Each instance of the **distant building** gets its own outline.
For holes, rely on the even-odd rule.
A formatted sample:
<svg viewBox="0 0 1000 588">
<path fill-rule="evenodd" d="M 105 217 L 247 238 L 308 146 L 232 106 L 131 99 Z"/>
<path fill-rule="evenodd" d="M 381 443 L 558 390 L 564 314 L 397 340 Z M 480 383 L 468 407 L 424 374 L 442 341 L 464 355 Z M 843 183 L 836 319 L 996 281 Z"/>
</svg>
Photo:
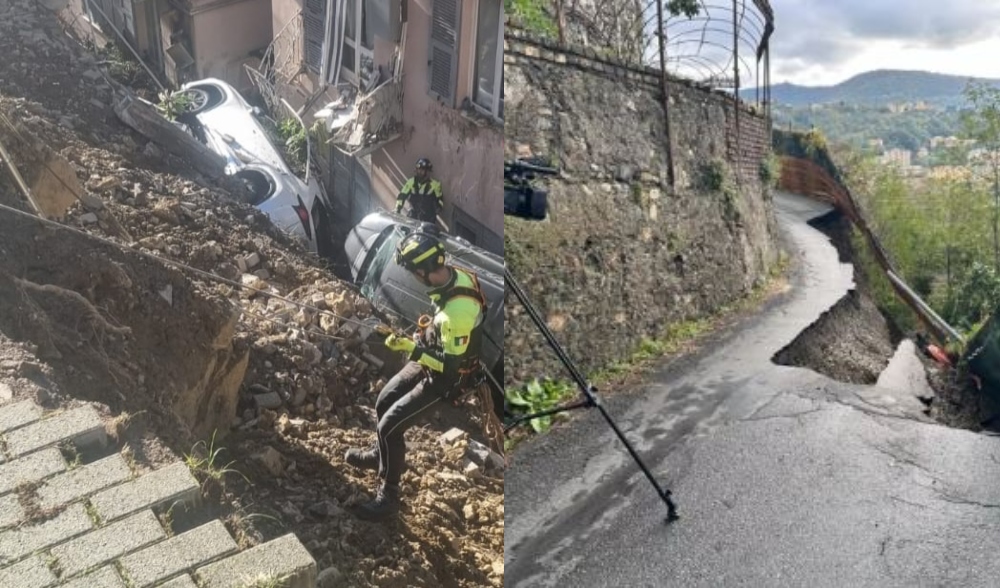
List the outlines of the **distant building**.
<svg viewBox="0 0 1000 588">
<path fill-rule="evenodd" d="M 884 148 L 884 141 L 880 138 L 875 138 L 873 139 L 868 139 L 866 143 L 867 148 L 874 151 L 881 153 Z"/>
<path fill-rule="evenodd" d="M 911 166 L 912 160 L 912 151 L 901 149 L 892 149 L 885 152 L 880 159 L 881 163 L 888 165 L 894 165 L 903 168 L 907 168 Z"/>
</svg>

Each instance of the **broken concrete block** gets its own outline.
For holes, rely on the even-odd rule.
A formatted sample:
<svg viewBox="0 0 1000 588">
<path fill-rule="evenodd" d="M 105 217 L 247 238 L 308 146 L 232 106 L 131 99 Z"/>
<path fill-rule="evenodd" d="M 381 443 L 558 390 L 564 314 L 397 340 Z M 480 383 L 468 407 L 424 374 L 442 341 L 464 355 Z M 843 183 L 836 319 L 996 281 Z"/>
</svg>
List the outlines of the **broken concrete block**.
<svg viewBox="0 0 1000 588">
<path fill-rule="evenodd" d="M 274 409 L 280 407 L 282 404 L 282 400 L 280 396 L 277 392 L 267 392 L 269 393 L 254 395 L 254 401 L 259 409 Z"/>
<path fill-rule="evenodd" d="M 266 446 L 262 451 L 251 456 L 251 459 L 259 463 L 273 476 L 278 477 L 283 475 L 285 467 L 283 455 L 270 446 Z"/>
<path fill-rule="evenodd" d="M 467 455 L 469 459 L 483 467 L 491 467 L 499 469 L 503 469 L 505 464 L 504 458 L 490 448 L 475 440 L 471 439 L 469 441 Z"/>
<path fill-rule="evenodd" d="M 453 428 L 439 436 L 438 441 L 441 445 L 448 446 L 452 445 L 462 439 L 467 437 L 467 433 L 461 429 L 457 428 Z"/>
<path fill-rule="evenodd" d="M 260 264 L 261 258 L 258 253 L 255 252 L 245 256 L 244 260 L 248 268 L 252 268 Z"/>
</svg>

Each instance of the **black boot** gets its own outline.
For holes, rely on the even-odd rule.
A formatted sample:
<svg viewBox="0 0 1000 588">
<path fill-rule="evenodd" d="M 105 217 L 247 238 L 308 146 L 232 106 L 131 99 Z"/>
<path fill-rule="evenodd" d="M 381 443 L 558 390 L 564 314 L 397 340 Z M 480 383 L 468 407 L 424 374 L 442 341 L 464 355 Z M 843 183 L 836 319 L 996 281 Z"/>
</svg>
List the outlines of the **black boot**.
<svg viewBox="0 0 1000 588">
<path fill-rule="evenodd" d="M 359 506 L 355 510 L 356 516 L 364 520 L 375 521 L 383 520 L 397 513 L 400 506 L 399 487 L 382 483 L 378 490 L 375 499 Z"/>
<path fill-rule="evenodd" d="M 379 466 L 379 457 L 377 447 L 372 447 L 367 449 L 353 448 L 349 449 L 345 455 L 345 460 L 348 464 L 357 468 L 364 469 L 378 470 Z"/>
</svg>

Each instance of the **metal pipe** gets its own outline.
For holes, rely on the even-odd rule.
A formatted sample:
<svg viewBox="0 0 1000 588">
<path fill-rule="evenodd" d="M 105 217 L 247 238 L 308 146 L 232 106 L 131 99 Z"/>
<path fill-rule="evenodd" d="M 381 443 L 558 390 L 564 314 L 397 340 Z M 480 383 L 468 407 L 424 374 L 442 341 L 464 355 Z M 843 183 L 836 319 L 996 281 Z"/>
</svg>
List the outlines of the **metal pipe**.
<svg viewBox="0 0 1000 588">
<path fill-rule="evenodd" d="M 658 29 L 660 68 L 660 81 L 664 111 L 666 142 L 668 159 L 667 168 L 668 183 L 671 189 L 674 185 L 674 163 L 672 143 L 672 136 L 670 122 L 669 91 L 667 72 L 666 49 L 666 30 L 663 17 L 663 0 L 657 0 Z"/>
<path fill-rule="evenodd" d="M 965 339 L 916 294 L 904 281 L 891 270 L 886 270 L 886 274 L 893 285 L 901 295 L 910 302 L 917 312 L 923 316 L 927 322 L 931 323 L 931 326 L 956 342 L 960 342 L 964 343 Z"/>
<path fill-rule="evenodd" d="M 161 83 L 157 77 L 146 64 L 136 51 L 123 35 L 114 26 L 110 26 L 117 36 L 130 51 L 161 91 L 166 91 L 167 88 Z M 100 14 L 107 22 L 111 23 L 111 20 L 107 16 L 95 3 L 91 3 L 90 7 L 97 10 Z"/>
<path fill-rule="evenodd" d="M 42 212 L 38 204 L 35 200 L 28 186 L 13 161 L 2 141 L 0 141 L 0 157 L 13 176 L 20 189 L 37 215 L 42 216 Z"/>
</svg>

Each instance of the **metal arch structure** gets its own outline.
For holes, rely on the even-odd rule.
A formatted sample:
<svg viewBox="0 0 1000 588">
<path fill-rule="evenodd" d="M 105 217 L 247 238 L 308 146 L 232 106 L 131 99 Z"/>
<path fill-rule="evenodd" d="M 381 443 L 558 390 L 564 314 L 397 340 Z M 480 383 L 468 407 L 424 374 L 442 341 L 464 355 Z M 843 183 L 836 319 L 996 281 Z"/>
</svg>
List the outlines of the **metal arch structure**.
<svg viewBox="0 0 1000 588">
<path fill-rule="evenodd" d="M 698 0 L 698 13 L 691 16 L 670 13 L 670 0 L 624 0 L 618 12 L 605 0 L 555 0 L 553 20 L 558 32 L 558 47 L 565 51 L 588 51 L 601 60 L 609 60 L 640 73 L 658 75 L 662 102 L 665 112 L 665 139 L 670 161 L 667 167 L 668 184 L 674 186 L 673 142 L 670 119 L 670 82 L 689 81 L 730 96 L 734 107 L 734 144 L 738 154 L 741 146 L 740 102 L 750 105 L 771 126 L 770 40 L 774 30 L 774 13 L 769 0 Z M 580 39 L 573 39 L 574 27 L 596 31 L 597 43 L 592 43 L 588 32 Z M 520 29 L 519 23 L 507 19 L 505 31 Z"/>
<path fill-rule="evenodd" d="M 658 36 L 666 39 L 663 63 L 671 76 L 693 80 L 736 95 L 748 89 L 754 89 L 753 95 L 743 94 L 747 102 L 754 102 L 769 110 L 770 96 L 770 78 L 769 47 L 774 28 L 774 14 L 768 0 L 699 0 L 699 13 L 692 17 L 670 14 L 666 9 L 667 0 L 649 0 L 646 10 L 646 33 L 649 38 L 644 55 L 646 65 L 659 65 L 656 45 Z M 726 72 L 721 77 L 717 74 L 706 79 L 703 72 L 707 63 L 714 72 Z"/>
<path fill-rule="evenodd" d="M 644 9 L 643 35 L 646 39 L 642 58 L 645 65 L 659 65 L 662 97 L 666 115 L 666 136 L 671 159 L 668 169 L 668 180 L 672 186 L 674 181 L 673 149 L 669 107 L 669 81 L 671 77 L 691 79 L 716 90 L 731 92 L 734 108 L 735 145 L 741 145 L 740 104 L 745 95 L 740 92 L 754 86 L 753 101 L 762 112 L 769 125 L 771 118 L 769 45 L 774 29 L 774 14 L 768 0 L 698 0 L 699 12 L 691 16 L 670 13 L 667 0 L 649 0 Z"/>
</svg>

